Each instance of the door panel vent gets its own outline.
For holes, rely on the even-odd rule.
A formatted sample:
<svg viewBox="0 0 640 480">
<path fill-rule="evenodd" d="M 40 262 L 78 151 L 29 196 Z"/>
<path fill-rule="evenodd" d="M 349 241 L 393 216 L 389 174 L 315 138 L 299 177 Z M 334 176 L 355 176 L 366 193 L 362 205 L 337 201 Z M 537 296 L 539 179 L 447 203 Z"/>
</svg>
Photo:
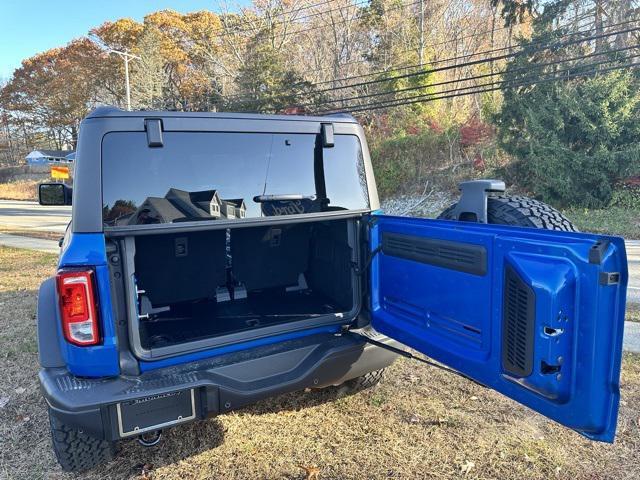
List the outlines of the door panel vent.
<svg viewBox="0 0 640 480">
<path fill-rule="evenodd" d="M 384 254 L 450 269 L 478 275 L 485 275 L 487 268 L 487 257 L 486 248 L 479 245 L 435 239 L 430 239 L 394 233 L 383 232 L 383 246 L 382 250 Z"/>
<path fill-rule="evenodd" d="M 503 316 L 502 327 L 502 366 L 505 371 L 516 376 L 525 377 L 532 373 L 533 365 L 534 337 L 535 307 L 535 293 L 522 279 L 512 267 L 506 265 L 504 280 Z"/>
<path fill-rule="evenodd" d="M 396 298 L 386 297 L 385 295 L 384 300 L 384 308 L 392 314 L 399 315 L 410 320 L 415 323 L 422 326 L 426 326 L 426 313 L 422 307 L 410 303 Z"/>
</svg>

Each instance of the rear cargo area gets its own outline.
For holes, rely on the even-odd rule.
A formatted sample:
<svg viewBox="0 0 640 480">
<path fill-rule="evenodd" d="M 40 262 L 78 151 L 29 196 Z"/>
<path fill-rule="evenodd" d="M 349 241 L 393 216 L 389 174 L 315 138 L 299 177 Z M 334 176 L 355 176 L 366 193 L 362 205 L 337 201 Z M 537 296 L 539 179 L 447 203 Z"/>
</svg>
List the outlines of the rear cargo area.
<svg viewBox="0 0 640 480">
<path fill-rule="evenodd" d="M 148 351 L 183 345 L 188 349 L 188 343 L 205 340 L 241 340 L 261 331 L 264 335 L 298 327 L 302 323 L 312 326 L 315 320 L 320 324 L 337 323 L 354 308 L 353 229 L 349 219 L 332 221 L 179 233 L 146 235 L 135 237 L 134 270 L 131 297 L 136 306 L 136 317 L 132 323 L 142 349 Z"/>
</svg>

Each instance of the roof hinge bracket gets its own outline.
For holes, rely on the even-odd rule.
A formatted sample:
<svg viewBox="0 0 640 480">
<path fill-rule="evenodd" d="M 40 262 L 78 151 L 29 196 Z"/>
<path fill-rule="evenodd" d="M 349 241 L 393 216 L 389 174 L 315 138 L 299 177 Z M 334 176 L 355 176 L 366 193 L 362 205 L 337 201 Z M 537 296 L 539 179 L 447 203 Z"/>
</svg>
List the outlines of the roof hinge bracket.
<svg viewBox="0 0 640 480">
<path fill-rule="evenodd" d="M 146 130 L 148 146 L 154 148 L 163 147 L 162 120 L 154 118 L 145 119 L 145 130 Z"/>
</svg>

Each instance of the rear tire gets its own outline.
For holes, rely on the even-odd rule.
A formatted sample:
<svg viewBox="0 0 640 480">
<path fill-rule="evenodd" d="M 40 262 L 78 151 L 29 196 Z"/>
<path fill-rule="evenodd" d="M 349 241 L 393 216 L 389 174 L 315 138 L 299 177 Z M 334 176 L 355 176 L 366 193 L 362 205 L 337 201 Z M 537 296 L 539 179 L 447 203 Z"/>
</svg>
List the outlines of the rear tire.
<svg viewBox="0 0 640 480">
<path fill-rule="evenodd" d="M 113 459 L 115 451 L 115 446 L 113 442 L 103 440 L 90 436 L 79 430 L 68 426 L 57 419 L 53 415 L 49 414 L 52 442 L 54 452 L 59 463 L 64 471 L 71 472 L 78 472 L 90 469 Z"/>
<path fill-rule="evenodd" d="M 577 230 L 570 220 L 557 210 L 550 206 L 537 200 L 517 195 L 497 195 L 488 197 L 487 208 L 487 218 L 489 224 L 497 224 L 536 228 L 552 230 L 575 232 Z M 453 220 L 453 210 L 457 204 L 454 204 L 442 212 L 438 218 Z"/>
<path fill-rule="evenodd" d="M 378 384 L 383 378 L 385 369 L 381 369 L 370 372 L 366 373 L 366 374 L 347 381 L 344 384 L 354 391 L 358 391 L 366 389 L 371 388 Z"/>
</svg>

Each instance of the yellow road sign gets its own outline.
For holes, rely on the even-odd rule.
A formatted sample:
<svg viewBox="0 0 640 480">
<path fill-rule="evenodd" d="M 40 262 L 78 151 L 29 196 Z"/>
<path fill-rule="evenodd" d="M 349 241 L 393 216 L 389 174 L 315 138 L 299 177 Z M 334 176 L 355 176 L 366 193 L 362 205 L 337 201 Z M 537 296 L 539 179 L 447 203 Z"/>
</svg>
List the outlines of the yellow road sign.
<svg viewBox="0 0 640 480">
<path fill-rule="evenodd" d="M 51 166 L 51 178 L 56 179 L 68 179 L 69 177 L 69 167 L 63 166 Z"/>
</svg>

